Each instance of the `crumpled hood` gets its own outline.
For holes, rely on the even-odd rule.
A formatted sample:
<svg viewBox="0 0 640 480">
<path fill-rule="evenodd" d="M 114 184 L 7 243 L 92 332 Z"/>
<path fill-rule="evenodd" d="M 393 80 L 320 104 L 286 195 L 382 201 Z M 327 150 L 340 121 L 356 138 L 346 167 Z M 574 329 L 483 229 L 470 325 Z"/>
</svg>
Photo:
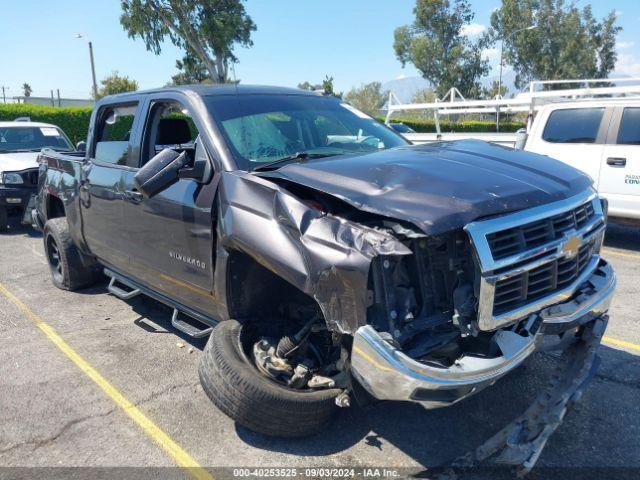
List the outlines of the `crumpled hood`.
<svg viewBox="0 0 640 480">
<path fill-rule="evenodd" d="M 7 172 L 20 171 L 33 168 L 38 168 L 37 158 L 40 152 L 0 153 L 0 172 Z"/>
<path fill-rule="evenodd" d="M 466 140 L 453 142 L 440 142 L 428 145 L 401 147 L 358 156 L 340 156 L 287 165 L 275 171 L 259 174 L 265 177 L 280 178 L 321 191 L 345 201 L 361 210 L 411 222 L 427 234 L 435 235 L 461 227 L 478 218 L 525 209 L 568 198 L 585 190 L 592 184 L 590 177 L 567 165 L 545 156 L 511 149 L 477 140 Z"/>
</svg>

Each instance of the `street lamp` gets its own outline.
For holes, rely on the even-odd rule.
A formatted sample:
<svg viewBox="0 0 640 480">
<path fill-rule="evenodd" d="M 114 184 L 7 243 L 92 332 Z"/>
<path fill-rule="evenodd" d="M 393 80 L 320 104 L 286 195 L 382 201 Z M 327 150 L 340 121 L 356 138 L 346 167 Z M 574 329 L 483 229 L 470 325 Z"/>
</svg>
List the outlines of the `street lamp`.
<svg viewBox="0 0 640 480">
<path fill-rule="evenodd" d="M 502 78 L 503 68 L 503 58 L 504 42 L 519 32 L 531 30 L 537 28 L 537 25 L 532 25 L 527 27 L 516 30 L 510 33 L 506 36 L 501 39 L 500 63 L 499 68 L 499 82 L 497 95 L 501 97 Z M 500 111 L 498 107 L 497 114 L 497 131 L 499 131 L 499 127 Z"/>
<path fill-rule="evenodd" d="M 74 38 L 81 39 L 85 38 L 88 42 L 89 51 L 91 68 L 93 84 L 93 92 L 94 100 L 97 101 L 98 97 L 98 91 L 96 79 L 94 57 L 92 43 L 87 37 L 86 34 L 77 33 Z"/>
</svg>

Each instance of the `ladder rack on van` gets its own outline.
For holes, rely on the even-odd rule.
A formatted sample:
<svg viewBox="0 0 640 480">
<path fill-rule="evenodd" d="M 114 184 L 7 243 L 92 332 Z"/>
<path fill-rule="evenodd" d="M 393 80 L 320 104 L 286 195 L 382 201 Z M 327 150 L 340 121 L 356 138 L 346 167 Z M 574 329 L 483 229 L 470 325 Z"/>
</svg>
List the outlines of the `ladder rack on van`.
<svg viewBox="0 0 640 480">
<path fill-rule="evenodd" d="M 530 82 L 528 92 L 520 93 L 513 98 L 503 98 L 499 96 L 490 100 L 466 100 L 456 87 L 451 88 L 443 98 L 429 103 L 401 103 L 393 91 L 389 93 L 385 123 L 389 124 L 393 113 L 404 111 L 432 110 L 436 129 L 435 139 L 441 139 L 440 115 L 483 114 L 496 114 L 496 130 L 499 131 L 499 118 L 501 113 L 510 113 L 527 112 L 527 130 L 529 130 L 535 112 L 544 104 L 572 101 L 583 101 L 591 99 L 601 99 L 640 98 L 640 76 L 631 78 L 599 79 L 579 79 L 534 81 Z M 565 88 L 550 90 L 555 85 L 560 85 Z"/>
</svg>

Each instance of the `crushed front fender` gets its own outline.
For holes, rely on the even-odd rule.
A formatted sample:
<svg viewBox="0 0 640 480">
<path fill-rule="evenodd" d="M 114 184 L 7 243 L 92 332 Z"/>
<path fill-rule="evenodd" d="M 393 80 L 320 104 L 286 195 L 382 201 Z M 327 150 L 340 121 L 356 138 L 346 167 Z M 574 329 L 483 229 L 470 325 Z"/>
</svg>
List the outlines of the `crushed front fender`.
<svg viewBox="0 0 640 480">
<path fill-rule="evenodd" d="M 366 323 L 367 283 L 371 261 L 378 255 L 410 255 L 410 249 L 388 233 L 319 211 L 272 182 L 244 172 L 223 173 L 219 196 L 221 216 L 218 220 L 218 242 L 226 252 L 235 250 L 247 254 L 263 266 L 315 299 L 321 309 L 329 329 L 350 334 Z"/>
</svg>

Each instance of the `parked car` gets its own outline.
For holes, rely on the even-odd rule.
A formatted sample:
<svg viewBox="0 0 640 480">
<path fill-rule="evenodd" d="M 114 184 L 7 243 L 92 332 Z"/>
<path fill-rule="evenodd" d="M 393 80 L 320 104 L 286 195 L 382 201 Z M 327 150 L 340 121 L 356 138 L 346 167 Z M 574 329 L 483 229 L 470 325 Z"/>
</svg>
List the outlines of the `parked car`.
<svg viewBox="0 0 640 480">
<path fill-rule="evenodd" d="M 533 123 L 525 145 L 526 150 L 555 158 L 584 172 L 591 177 L 600 196 L 608 200 L 610 217 L 615 221 L 640 225 L 640 100 L 620 99 L 614 100 L 589 101 L 546 105 L 539 110 Z"/>
<path fill-rule="evenodd" d="M 61 129 L 51 124 L 32 122 L 25 118 L 11 122 L 0 122 L 0 232 L 5 231 L 8 225 L 9 216 L 15 214 L 22 218 L 23 223 L 31 224 L 31 212 L 35 205 L 35 195 L 37 190 L 38 170 L 37 158 L 41 148 L 49 148 L 59 151 L 70 152 L 74 150 L 72 144 Z"/>
<path fill-rule="evenodd" d="M 394 130 L 399 133 L 404 134 L 416 133 L 415 130 L 401 122 L 391 122 L 387 125 L 390 127 Z"/>
<path fill-rule="evenodd" d="M 193 337 L 210 336 L 198 369 L 203 389 L 221 410 L 246 428 L 269 435 L 289 437 L 313 434 L 327 425 L 339 407 L 364 398 L 416 402 L 428 408 L 446 407 L 471 396 L 515 369 L 541 345 L 551 343 L 577 363 L 566 362 L 568 379 L 551 382 L 555 391 L 544 402 L 555 413 L 544 416 L 538 408 L 524 439 L 509 434 L 507 448 L 520 448 L 515 457 L 532 465 L 558 421 L 535 427 L 546 418 L 561 419 L 589 378 L 616 282 L 612 268 L 600 255 L 607 213 L 588 175 L 550 158 L 476 141 L 448 142 L 415 147 L 380 123 L 338 99 L 295 89 L 235 85 L 177 87 L 105 97 L 95 104 L 85 156 L 44 150 L 36 217 L 43 227 L 45 250 L 55 286 L 72 291 L 91 285 L 99 269 L 111 277 L 109 292 L 125 300 L 142 293 L 173 307 L 172 326 Z"/>
</svg>

